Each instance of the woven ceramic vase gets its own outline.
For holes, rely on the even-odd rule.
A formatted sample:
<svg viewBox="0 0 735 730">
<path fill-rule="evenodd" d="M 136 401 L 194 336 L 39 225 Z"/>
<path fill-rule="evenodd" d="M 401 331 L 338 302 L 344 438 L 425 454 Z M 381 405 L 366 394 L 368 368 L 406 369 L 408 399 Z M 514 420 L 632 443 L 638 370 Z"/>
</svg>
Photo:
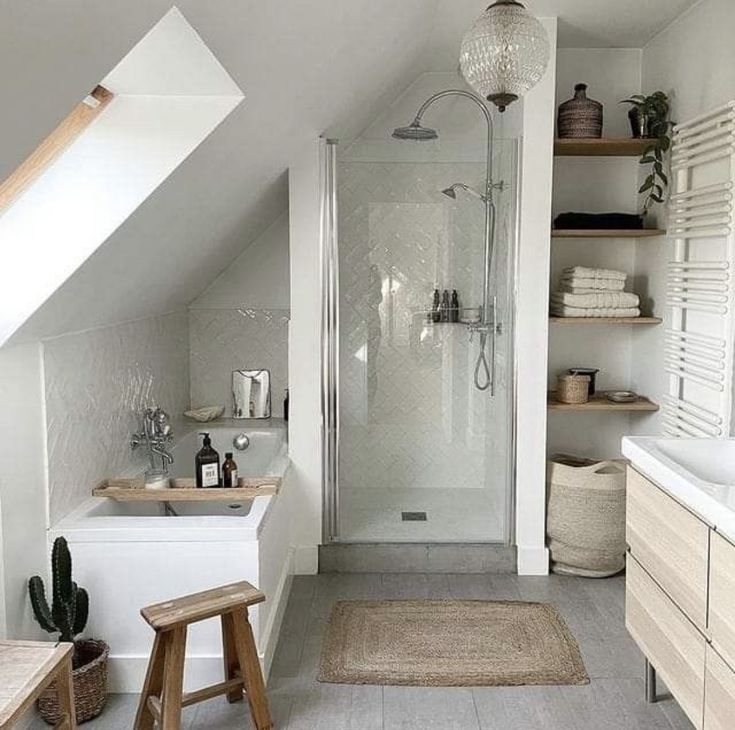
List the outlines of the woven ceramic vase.
<svg viewBox="0 0 735 730">
<path fill-rule="evenodd" d="M 559 138 L 598 138 L 602 137 L 603 121 L 603 107 L 600 102 L 587 98 L 586 94 L 587 84 L 576 84 L 574 97 L 559 106 L 557 125 Z"/>
</svg>

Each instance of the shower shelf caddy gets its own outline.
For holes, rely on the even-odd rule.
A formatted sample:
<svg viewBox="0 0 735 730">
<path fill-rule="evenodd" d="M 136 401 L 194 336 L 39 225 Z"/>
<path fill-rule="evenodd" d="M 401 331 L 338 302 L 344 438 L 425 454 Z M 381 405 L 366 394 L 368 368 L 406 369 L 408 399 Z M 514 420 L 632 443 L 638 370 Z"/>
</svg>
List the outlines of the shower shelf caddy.
<svg viewBox="0 0 735 730">
<path fill-rule="evenodd" d="M 666 295 L 672 314 L 671 325 L 665 332 L 665 370 L 669 377 L 669 387 L 662 418 L 665 435 L 677 437 L 727 437 L 731 429 L 733 380 L 733 352 L 735 345 L 735 220 L 733 214 L 733 197 L 735 193 L 735 100 L 674 128 L 672 150 L 673 191 L 670 199 L 668 237 L 674 241 L 674 259 L 668 263 Z"/>
</svg>

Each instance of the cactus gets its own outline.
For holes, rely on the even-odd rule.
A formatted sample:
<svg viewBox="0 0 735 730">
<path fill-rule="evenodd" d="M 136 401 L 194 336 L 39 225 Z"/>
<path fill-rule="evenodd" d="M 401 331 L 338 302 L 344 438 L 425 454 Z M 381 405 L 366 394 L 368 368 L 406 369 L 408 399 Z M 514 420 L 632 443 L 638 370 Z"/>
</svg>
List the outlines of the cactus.
<svg viewBox="0 0 735 730">
<path fill-rule="evenodd" d="M 47 633 L 59 633 L 59 641 L 72 642 L 85 628 L 88 616 L 89 600 L 86 590 L 78 586 L 72 579 L 72 559 L 65 537 L 58 537 L 54 543 L 52 553 L 52 602 L 50 608 L 46 598 L 44 584 L 41 576 L 33 576 L 29 581 L 29 590 L 32 607 L 37 621 Z"/>
</svg>

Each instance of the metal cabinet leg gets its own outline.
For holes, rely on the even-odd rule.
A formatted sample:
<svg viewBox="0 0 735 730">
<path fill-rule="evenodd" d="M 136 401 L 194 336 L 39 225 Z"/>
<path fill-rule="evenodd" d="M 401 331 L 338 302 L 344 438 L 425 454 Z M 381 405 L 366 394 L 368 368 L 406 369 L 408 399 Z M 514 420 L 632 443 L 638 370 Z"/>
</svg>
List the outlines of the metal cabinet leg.
<svg viewBox="0 0 735 730">
<path fill-rule="evenodd" d="M 655 703 L 657 700 L 656 677 L 656 670 L 647 658 L 645 661 L 645 697 L 647 703 Z"/>
</svg>

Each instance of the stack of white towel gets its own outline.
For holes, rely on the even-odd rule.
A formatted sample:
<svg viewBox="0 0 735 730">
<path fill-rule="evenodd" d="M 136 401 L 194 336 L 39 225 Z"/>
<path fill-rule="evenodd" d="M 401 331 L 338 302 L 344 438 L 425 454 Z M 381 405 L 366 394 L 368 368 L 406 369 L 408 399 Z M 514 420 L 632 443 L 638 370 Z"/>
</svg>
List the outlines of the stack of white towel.
<svg viewBox="0 0 735 730">
<path fill-rule="evenodd" d="M 627 275 L 623 272 L 605 269 L 595 269 L 577 266 L 564 269 L 560 282 L 559 290 L 552 293 L 550 306 L 552 315 L 559 317 L 640 317 L 639 299 L 637 295 L 624 291 Z"/>
</svg>

